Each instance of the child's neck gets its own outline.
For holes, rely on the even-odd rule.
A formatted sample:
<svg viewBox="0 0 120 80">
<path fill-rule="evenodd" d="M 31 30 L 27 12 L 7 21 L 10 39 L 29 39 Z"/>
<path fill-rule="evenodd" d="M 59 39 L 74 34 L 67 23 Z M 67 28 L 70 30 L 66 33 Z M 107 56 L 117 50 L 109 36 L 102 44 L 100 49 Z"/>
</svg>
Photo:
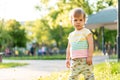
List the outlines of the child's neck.
<svg viewBox="0 0 120 80">
<path fill-rule="evenodd" d="M 83 27 L 79 29 L 75 29 L 75 31 L 79 31 L 83 29 L 85 27 Z"/>
</svg>

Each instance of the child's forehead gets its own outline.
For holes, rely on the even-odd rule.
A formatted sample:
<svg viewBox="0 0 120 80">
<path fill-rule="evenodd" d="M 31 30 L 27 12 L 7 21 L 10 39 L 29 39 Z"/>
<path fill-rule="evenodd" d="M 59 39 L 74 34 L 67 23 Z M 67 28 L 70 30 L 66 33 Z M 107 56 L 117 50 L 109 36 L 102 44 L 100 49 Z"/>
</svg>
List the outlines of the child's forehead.
<svg viewBox="0 0 120 80">
<path fill-rule="evenodd" d="M 71 16 L 80 17 L 78 16 L 83 16 L 85 14 L 81 13 L 73 13 L 73 15 Z"/>
<path fill-rule="evenodd" d="M 77 16 L 72 16 L 72 18 L 77 19 L 84 19 L 84 15 L 75 15 Z"/>
</svg>

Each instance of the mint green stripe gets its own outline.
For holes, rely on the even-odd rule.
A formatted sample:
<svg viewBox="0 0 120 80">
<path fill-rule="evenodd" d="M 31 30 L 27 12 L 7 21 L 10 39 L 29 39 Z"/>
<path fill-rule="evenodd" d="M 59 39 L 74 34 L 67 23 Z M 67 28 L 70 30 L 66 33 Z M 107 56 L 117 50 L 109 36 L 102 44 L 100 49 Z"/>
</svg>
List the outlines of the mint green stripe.
<svg viewBox="0 0 120 80">
<path fill-rule="evenodd" d="M 88 45 L 87 41 L 81 41 L 77 42 L 72 42 L 72 50 L 85 49 L 89 48 L 88 47 Z"/>
<path fill-rule="evenodd" d="M 72 48 L 72 50 L 76 50 L 83 49 L 88 49 L 88 47 L 80 47 L 78 48 Z"/>
</svg>

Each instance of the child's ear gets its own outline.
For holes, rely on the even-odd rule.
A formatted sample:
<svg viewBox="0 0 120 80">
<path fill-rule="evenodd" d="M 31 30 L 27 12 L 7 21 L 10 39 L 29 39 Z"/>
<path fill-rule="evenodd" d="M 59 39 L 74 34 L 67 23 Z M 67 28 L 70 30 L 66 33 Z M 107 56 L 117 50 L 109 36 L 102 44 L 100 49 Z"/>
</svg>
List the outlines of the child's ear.
<svg viewBox="0 0 120 80">
<path fill-rule="evenodd" d="M 84 21 L 86 24 L 86 19 L 84 17 Z"/>
<path fill-rule="evenodd" d="M 73 18 L 71 16 L 70 20 L 72 25 L 73 21 L 72 23 L 73 19 L 72 21 Z"/>
<path fill-rule="evenodd" d="M 70 20 L 71 22 L 72 25 L 72 19 Z"/>
</svg>

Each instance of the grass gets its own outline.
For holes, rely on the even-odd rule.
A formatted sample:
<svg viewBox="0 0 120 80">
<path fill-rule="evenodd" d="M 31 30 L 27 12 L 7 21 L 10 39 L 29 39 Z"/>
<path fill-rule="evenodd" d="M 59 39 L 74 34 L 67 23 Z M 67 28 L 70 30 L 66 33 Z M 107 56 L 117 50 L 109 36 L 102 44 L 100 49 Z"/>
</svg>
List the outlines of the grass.
<svg viewBox="0 0 120 80">
<path fill-rule="evenodd" d="M 66 54 L 53 54 L 55 55 L 51 55 L 37 56 L 38 55 L 34 56 L 15 56 L 7 57 L 3 57 L 3 59 L 16 60 L 65 60 L 66 56 Z M 95 51 L 94 54 L 94 56 L 102 55 L 102 52 L 100 51 Z"/>
<path fill-rule="evenodd" d="M 120 80 L 120 63 L 114 62 L 109 62 L 111 63 L 108 62 L 104 63 L 98 64 L 94 66 L 94 70 L 95 80 Z M 69 71 L 64 71 L 62 72 L 58 72 L 50 74 L 52 75 L 45 76 L 41 76 L 38 80 L 68 80 Z M 84 76 L 82 75 L 80 75 L 80 80 L 84 80 Z"/>
<path fill-rule="evenodd" d="M 55 59 L 60 60 L 64 60 L 66 55 L 64 54 L 55 54 L 57 55 L 52 55 L 38 56 L 19 56 L 13 57 L 15 56 L 11 57 L 13 56 L 9 57 L 3 57 L 3 59 L 16 60 L 57 60 Z"/>
<path fill-rule="evenodd" d="M 94 73 L 95 71 L 96 80 L 120 80 L 120 70 L 119 66 L 120 68 L 120 63 L 114 62 L 109 62 L 111 63 L 107 62 L 106 63 L 102 63 L 97 65 L 95 65 Z"/>
<path fill-rule="evenodd" d="M 109 58 L 112 59 L 117 59 L 118 57 L 118 55 L 112 54 L 114 55 L 110 55 Z"/>
<path fill-rule="evenodd" d="M 3 68 L 7 68 L 14 67 L 27 65 L 27 63 L 0 63 L 0 69 Z"/>
</svg>

